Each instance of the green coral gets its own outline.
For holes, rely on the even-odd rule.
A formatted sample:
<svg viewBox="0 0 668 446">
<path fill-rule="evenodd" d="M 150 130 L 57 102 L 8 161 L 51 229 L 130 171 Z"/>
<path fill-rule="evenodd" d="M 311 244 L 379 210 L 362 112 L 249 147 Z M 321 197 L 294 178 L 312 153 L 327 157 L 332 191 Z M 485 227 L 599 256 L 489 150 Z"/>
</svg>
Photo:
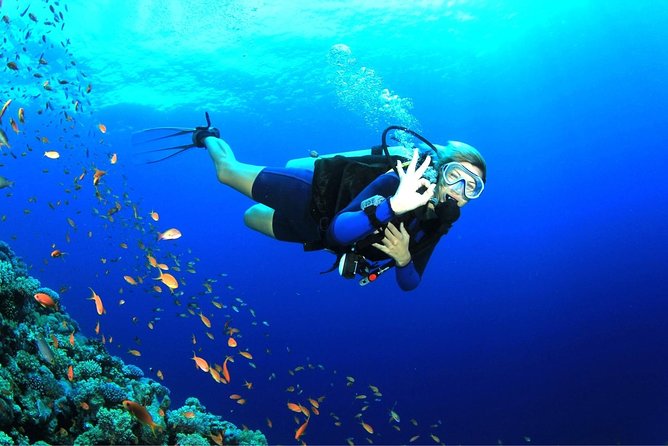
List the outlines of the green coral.
<svg viewBox="0 0 668 446">
<path fill-rule="evenodd" d="M 134 422 L 131 416 L 127 411 L 120 409 L 110 409 L 102 407 L 97 413 L 96 418 L 96 424 L 80 435 L 74 441 L 74 445 L 108 444 L 112 445 L 125 444 L 137 444 L 139 440 L 132 430 Z"/>
<path fill-rule="evenodd" d="M 74 376 L 80 379 L 85 379 L 99 377 L 102 373 L 102 368 L 97 362 L 90 360 L 86 360 L 79 363 L 74 366 Z"/>
<path fill-rule="evenodd" d="M 206 412 L 206 408 L 195 398 L 189 398 L 182 408 L 170 412 L 169 390 L 158 382 L 145 377 L 138 367 L 125 364 L 121 358 L 111 356 L 101 342 L 86 338 L 81 332 L 78 325 L 61 307 L 59 311 L 41 306 L 31 296 L 37 292 L 44 292 L 57 299 L 56 291 L 40 287 L 39 281 L 29 276 L 25 265 L 6 244 L 0 241 L 0 446 L 7 444 L 27 445 L 32 444 L 174 444 L 203 445 L 212 444 L 211 433 L 224 435 L 224 444 L 268 444 L 260 432 L 242 430 L 218 416 Z M 120 405 L 125 398 L 144 406 L 159 427 L 152 431 L 150 427 L 136 419 Z M 43 352 L 49 347 L 54 360 L 40 356 L 39 343 Z M 67 341 L 72 332 L 76 332 L 76 341 L 73 346 Z M 70 381 L 67 375 L 70 364 L 73 368 L 74 379 Z M 58 348 L 51 347 L 54 337 L 59 344 Z M 195 417 L 185 417 L 185 412 L 195 412 Z M 168 412 L 166 417 L 157 416 L 163 411 Z"/>
<path fill-rule="evenodd" d="M 222 420 L 221 417 L 206 412 L 206 408 L 200 402 L 197 398 L 191 397 L 186 399 L 184 406 L 168 412 L 167 417 L 169 431 L 193 434 L 193 437 L 187 437 L 195 442 L 197 437 L 207 439 L 211 433 L 221 432 L 224 436 L 224 444 L 237 445 L 267 445 L 267 440 L 260 431 L 241 430 L 229 422 Z M 191 417 L 185 416 L 185 412 L 191 412 L 195 415 Z M 179 439 L 178 444 L 182 444 Z"/>
<path fill-rule="evenodd" d="M 238 435 L 238 445 L 243 446 L 264 446 L 268 445 L 266 438 L 259 430 L 242 430 Z"/>
<path fill-rule="evenodd" d="M 12 261 L 4 260 L 0 260 L 0 297 L 0 315 L 10 320 L 15 321 L 21 320 L 26 312 L 23 307 L 29 296 L 33 295 L 40 286 L 39 281 L 25 274 L 23 269 L 17 270 Z"/>
<path fill-rule="evenodd" d="M 210 445 L 209 441 L 205 438 L 198 434 L 190 434 L 178 433 L 176 437 L 176 444 L 186 446 L 208 446 Z"/>
<path fill-rule="evenodd" d="M 2 431 L 0 431 L 0 446 L 13 446 L 16 442 L 10 437 L 5 433 Z"/>
<path fill-rule="evenodd" d="M 35 355 L 27 352 L 23 350 L 19 350 L 16 355 L 16 368 L 23 373 L 35 371 L 42 365 Z"/>
</svg>

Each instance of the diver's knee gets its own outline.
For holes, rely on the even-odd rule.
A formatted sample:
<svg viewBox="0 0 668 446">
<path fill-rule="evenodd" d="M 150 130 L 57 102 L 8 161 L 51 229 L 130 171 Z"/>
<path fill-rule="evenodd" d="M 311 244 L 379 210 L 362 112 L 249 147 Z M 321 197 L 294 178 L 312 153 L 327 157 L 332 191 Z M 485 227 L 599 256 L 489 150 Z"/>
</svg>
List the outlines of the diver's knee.
<svg viewBox="0 0 668 446">
<path fill-rule="evenodd" d="M 273 221 L 274 209 L 262 204 L 256 204 L 247 209 L 244 214 L 244 223 L 249 228 L 260 232 L 271 237 L 274 237 L 273 228 Z"/>
</svg>

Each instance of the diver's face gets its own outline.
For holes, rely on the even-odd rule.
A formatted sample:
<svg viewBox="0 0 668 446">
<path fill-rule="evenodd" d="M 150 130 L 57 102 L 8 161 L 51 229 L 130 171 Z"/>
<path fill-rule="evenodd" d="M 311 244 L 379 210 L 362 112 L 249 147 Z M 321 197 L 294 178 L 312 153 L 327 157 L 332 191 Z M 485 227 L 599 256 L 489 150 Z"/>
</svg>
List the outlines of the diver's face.
<svg viewBox="0 0 668 446">
<path fill-rule="evenodd" d="M 460 187 L 461 183 L 458 183 L 452 186 L 446 185 L 442 185 L 437 188 L 436 192 L 438 195 L 440 203 L 446 201 L 446 196 L 449 195 L 457 201 L 457 206 L 462 207 L 470 201 L 464 195 L 462 190 L 460 190 L 461 186 Z M 468 162 L 460 162 L 460 164 L 467 168 L 473 173 L 482 178 L 482 172 L 479 168 L 472 164 Z"/>
</svg>

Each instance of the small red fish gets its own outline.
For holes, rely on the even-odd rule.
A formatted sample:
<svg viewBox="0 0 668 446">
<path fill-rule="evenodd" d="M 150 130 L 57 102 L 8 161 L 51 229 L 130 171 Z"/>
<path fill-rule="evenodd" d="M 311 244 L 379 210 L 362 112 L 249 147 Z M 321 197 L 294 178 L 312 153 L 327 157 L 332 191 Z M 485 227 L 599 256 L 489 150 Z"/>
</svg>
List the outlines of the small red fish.
<svg viewBox="0 0 668 446">
<path fill-rule="evenodd" d="M 122 404 L 132 415 L 142 423 L 148 425 L 151 429 L 155 435 L 155 429 L 156 427 L 160 432 L 162 429 L 159 425 L 155 423 L 152 417 L 146 408 L 140 404 L 129 400 L 124 400 Z"/>
<path fill-rule="evenodd" d="M 34 296 L 35 299 L 42 307 L 47 308 L 53 308 L 57 310 L 58 309 L 58 305 L 57 303 L 52 297 L 45 293 L 36 293 Z"/>
</svg>

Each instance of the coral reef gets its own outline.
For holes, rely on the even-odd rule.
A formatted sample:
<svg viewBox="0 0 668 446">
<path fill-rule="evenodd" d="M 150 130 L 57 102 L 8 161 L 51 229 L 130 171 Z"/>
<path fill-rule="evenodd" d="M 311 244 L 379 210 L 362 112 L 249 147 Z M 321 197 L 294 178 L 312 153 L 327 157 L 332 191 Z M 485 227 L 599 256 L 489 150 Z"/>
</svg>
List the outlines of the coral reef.
<svg viewBox="0 0 668 446">
<path fill-rule="evenodd" d="M 48 288 L 42 288 L 39 281 L 29 276 L 25 265 L 5 242 L 0 242 L 0 446 L 14 444 L 70 444 L 77 445 L 112 444 L 264 445 L 268 442 L 261 432 L 240 429 L 220 417 L 206 412 L 205 407 L 195 398 L 188 398 L 182 408 L 170 410 L 169 389 L 145 376 L 141 369 L 107 353 L 103 344 L 79 334 L 79 325 L 62 309 L 44 308 L 33 297 L 36 292 L 44 293 L 59 302 L 58 293 Z M 154 424 L 140 421 L 137 412 L 146 410 Z"/>
</svg>

